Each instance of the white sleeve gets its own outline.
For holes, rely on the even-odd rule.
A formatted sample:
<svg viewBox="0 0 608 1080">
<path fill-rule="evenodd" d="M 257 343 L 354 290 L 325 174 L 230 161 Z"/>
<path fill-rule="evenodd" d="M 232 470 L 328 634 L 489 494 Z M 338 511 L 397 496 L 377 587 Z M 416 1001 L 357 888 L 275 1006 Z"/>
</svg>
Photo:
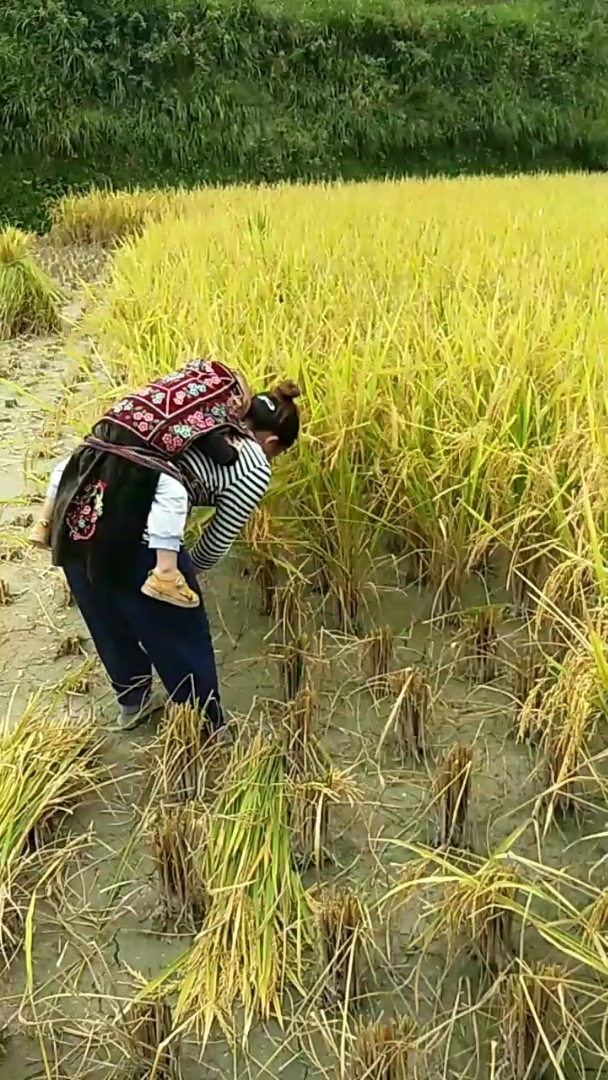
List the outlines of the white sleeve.
<svg viewBox="0 0 608 1080">
<path fill-rule="evenodd" d="M 183 542 L 189 507 L 188 495 L 184 486 L 174 478 L 164 473 L 160 473 L 156 491 L 147 520 L 148 547 L 155 550 L 179 551 Z"/>
<path fill-rule="evenodd" d="M 269 485 L 271 473 L 269 464 L 256 458 L 247 469 L 241 470 L 232 483 L 217 498 L 215 515 L 190 553 L 194 566 L 200 570 L 209 570 L 228 551 L 252 512 L 264 495 Z"/>
</svg>

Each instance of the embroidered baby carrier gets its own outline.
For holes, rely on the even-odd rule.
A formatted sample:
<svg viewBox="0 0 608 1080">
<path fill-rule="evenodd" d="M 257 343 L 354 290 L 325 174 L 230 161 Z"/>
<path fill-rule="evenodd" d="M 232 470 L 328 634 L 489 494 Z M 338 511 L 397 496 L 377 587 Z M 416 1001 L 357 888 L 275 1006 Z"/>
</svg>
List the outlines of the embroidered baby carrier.
<svg viewBox="0 0 608 1080">
<path fill-rule="evenodd" d="M 180 370 L 159 378 L 143 389 L 124 398 L 110 409 L 104 418 L 132 432 L 154 452 L 170 459 L 186 450 L 194 440 L 218 431 L 246 434 L 242 421 L 250 403 L 250 395 L 242 377 L 218 361 L 193 360 Z"/>
<path fill-rule="evenodd" d="M 241 376 L 219 361 L 193 360 L 174 373 L 161 377 L 142 389 L 127 396 L 110 408 L 75 452 L 62 477 L 53 522 L 53 545 L 55 565 L 62 565 L 69 544 L 94 541 L 94 547 L 99 549 L 97 562 L 118 567 L 130 545 L 139 545 L 159 473 L 166 473 L 181 482 L 187 490 L 192 505 L 207 505 L 209 494 L 183 458 L 183 453 L 196 441 L 204 455 L 219 464 L 229 464 L 237 458 L 238 452 L 227 437 L 232 433 L 245 437 L 252 437 L 243 420 L 251 403 L 251 394 Z"/>
</svg>

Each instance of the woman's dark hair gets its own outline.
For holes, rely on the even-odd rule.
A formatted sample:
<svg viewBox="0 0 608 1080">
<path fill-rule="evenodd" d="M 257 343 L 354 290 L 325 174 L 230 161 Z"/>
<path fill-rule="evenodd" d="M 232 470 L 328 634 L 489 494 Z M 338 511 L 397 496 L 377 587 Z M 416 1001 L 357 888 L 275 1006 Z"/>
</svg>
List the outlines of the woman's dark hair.
<svg viewBox="0 0 608 1080">
<path fill-rule="evenodd" d="M 297 384 L 291 381 L 285 381 L 273 390 L 268 392 L 254 395 L 247 416 L 255 430 L 269 432 L 277 437 L 283 449 L 288 449 L 295 443 L 298 437 L 300 424 L 298 408 L 295 403 L 295 399 L 301 396 L 301 391 Z"/>
</svg>

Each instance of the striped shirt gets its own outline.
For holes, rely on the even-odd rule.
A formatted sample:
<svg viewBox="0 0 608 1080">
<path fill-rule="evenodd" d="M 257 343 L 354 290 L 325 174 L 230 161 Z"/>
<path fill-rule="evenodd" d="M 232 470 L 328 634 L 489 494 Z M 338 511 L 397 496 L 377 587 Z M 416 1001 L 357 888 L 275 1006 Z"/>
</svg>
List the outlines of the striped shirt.
<svg viewBox="0 0 608 1080">
<path fill-rule="evenodd" d="M 195 444 L 182 455 L 192 470 L 204 485 L 209 495 L 209 504 L 215 507 L 215 514 L 199 540 L 189 552 L 196 569 L 208 570 L 227 552 L 267 490 L 271 475 L 270 465 L 259 443 L 253 439 L 243 439 L 238 441 L 239 458 L 235 464 L 230 466 L 217 465 L 198 451 Z"/>
</svg>

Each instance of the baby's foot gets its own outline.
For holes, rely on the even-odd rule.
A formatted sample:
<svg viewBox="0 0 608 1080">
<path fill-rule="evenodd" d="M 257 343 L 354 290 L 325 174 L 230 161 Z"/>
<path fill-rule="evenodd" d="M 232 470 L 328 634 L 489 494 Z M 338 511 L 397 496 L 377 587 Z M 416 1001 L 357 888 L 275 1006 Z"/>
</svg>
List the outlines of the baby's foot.
<svg viewBox="0 0 608 1080">
<path fill-rule="evenodd" d="M 197 608 L 200 604 L 200 598 L 196 592 L 190 588 L 182 574 L 178 570 L 170 576 L 160 574 L 157 570 L 153 570 L 142 587 L 141 592 L 147 596 L 183 608 Z"/>
<path fill-rule="evenodd" d="M 29 538 L 31 543 L 37 547 L 46 548 L 50 546 L 51 529 L 50 522 L 45 519 L 41 519 L 35 524 L 31 530 Z"/>
</svg>

